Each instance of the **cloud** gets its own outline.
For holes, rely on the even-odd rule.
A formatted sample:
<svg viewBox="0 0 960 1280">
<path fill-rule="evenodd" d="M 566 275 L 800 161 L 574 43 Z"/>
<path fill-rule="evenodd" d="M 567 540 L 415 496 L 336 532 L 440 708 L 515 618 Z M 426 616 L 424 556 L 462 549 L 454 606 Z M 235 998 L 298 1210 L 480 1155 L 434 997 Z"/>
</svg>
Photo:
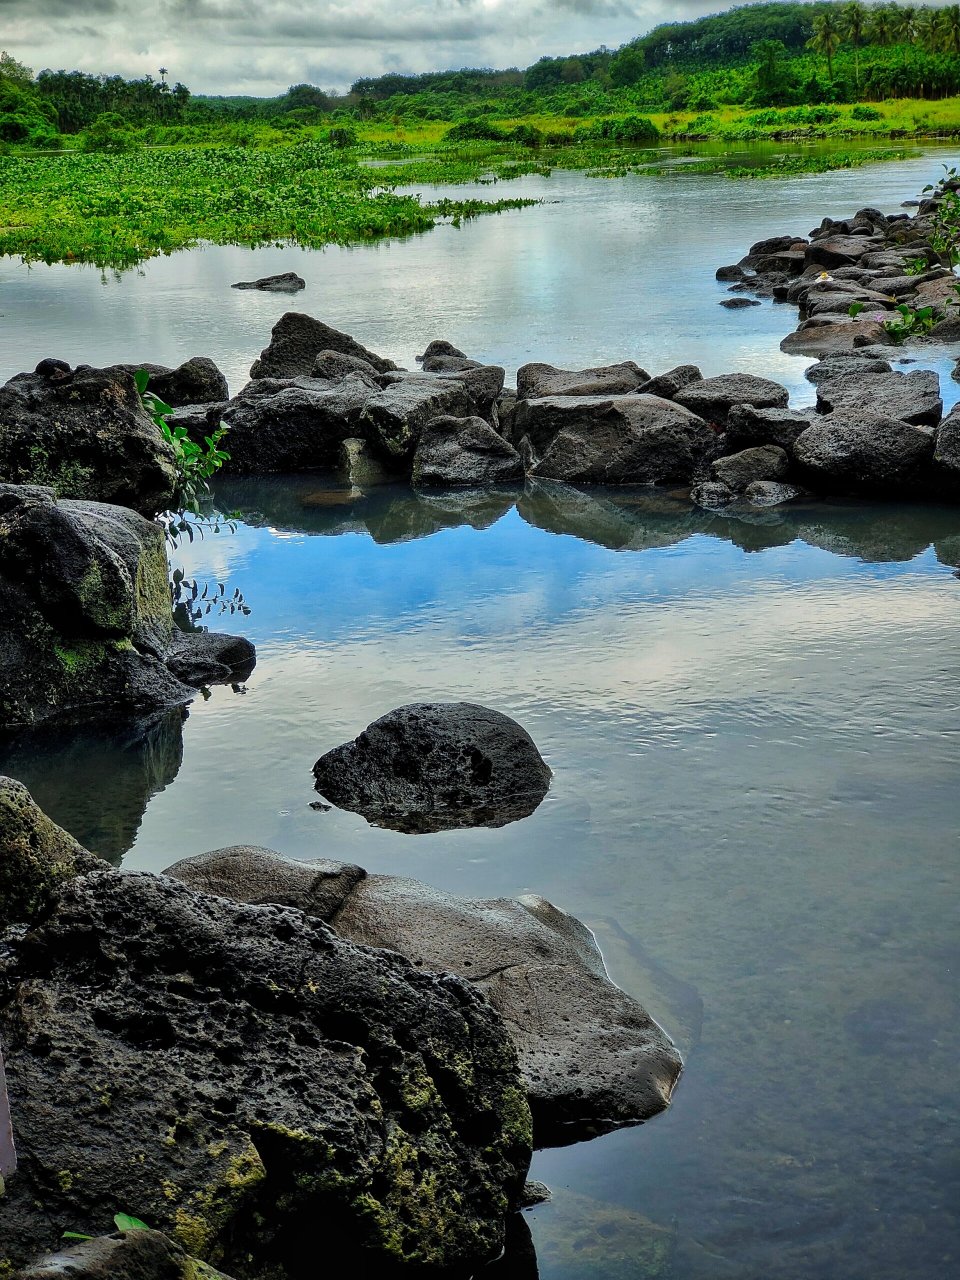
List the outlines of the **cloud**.
<svg viewBox="0 0 960 1280">
<path fill-rule="evenodd" d="M 716 10 L 715 1 L 617 0 L 414 0 L 400 5 L 393 0 L 262 0 L 0 0 L 0 40 L 13 56 L 36 68 L 53 66 L 134 77 L 154 73 L 162 65 L 196 92 L 270 95 L 284 91 L 290 84 L 307 81 L 342 90 L 360 76 L 375 76 L 388 71 L 419 72 L 460 67 L 526 66 L 545 54 L 553 56 L 621 45 L 657 24 L 676 17 L 678 7 L 691 14 Z"/>
</svg>

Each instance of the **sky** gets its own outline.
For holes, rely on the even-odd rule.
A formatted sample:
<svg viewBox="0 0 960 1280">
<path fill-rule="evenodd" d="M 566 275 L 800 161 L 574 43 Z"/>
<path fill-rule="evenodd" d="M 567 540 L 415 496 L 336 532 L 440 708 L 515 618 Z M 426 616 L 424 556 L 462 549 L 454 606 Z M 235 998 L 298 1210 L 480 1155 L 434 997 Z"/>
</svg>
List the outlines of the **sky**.
<svg viewBox="0 0 960 1280">
<path fill-rule="evenodd" d="M 466 67 L 527 66 L 542 56 L 591 51 L 604 44 L 613 49 L 662 22 L 692 18 L 727 7 L 709 0 L 479 0 L 187 0 L 0 0 L 0 46 L 37 71 L 44 68 L 116 73 L 132 79 L 168 67 L 171 83 L 179 80 L 199 93 L 272 95 L 302 81 L 342 92 L 360 76 Z"/>
</svg>

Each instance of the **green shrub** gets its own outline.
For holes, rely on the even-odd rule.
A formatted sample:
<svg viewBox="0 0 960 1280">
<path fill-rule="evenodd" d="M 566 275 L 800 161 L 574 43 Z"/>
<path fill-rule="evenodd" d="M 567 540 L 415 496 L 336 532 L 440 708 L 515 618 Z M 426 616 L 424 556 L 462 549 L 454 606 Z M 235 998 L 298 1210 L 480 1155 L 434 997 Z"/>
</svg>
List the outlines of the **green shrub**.
<svg viewBox="0 0 960 1280">
<path fill-rule="evenodd" d="M 881 113 L 874 108 L 866 105 L 859 104 L 854 106 L 851 112 L 852 119 L 863 121 L 876 121 L 882 118 Z"/>
</svg>

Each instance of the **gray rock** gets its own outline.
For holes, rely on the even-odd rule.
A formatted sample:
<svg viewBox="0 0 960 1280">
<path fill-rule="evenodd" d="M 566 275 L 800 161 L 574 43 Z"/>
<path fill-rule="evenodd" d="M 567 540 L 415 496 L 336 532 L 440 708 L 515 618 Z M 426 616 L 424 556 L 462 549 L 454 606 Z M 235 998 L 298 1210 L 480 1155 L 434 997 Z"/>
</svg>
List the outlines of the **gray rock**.
<svg viewBox="0 0 960 1280">
<path fill-rule="evenodd" d="M 209 1265 L 189 1256 L 180 1246 L 159 1231 L 137 1229 L 83 1241 L 64 1248 L 18 1270 L 16 1280 L 232 1280 L 228 1276 Z"/>
<path fill-rule="evenodd" d="M 874 373 L 862 378 L 858 370 L 854 369 L 817 383 L 817 409 L 819 413 L 865 411 L 916 425 L 936 425 L 940 422 L 943 406 L 936 372 L 929 370 L 915 370 L 906 374 L 898 372 Z"/>
<path fill-rule="evenodd" d="M 845 415 L 832 414 L 813 425 L 800 435 L 794 447 L 794 458 L 803 467 L 815 488 L 832 492 L 882 493 L 895 495 L 914 492 L 920 486 L 933 454 L 933 440 L 924 430 L 893 419 L 865 411 L 855 416 L 849 410 Z"/>
<path fill-rule="evenodd" d="M 517 392 L 519 400 L 557 396 L 606 396 L 626 394 L 636 391 L 642 383 L 649 381 L 650 375 L 633 362 L 629 361 L 620 364 L 573 371 L 556 368 L 547 364 L 526 364 L 517 371 Z"/>
<path fill-rule="evenodd" d="M 730 504 L 736 497 L 734 491 L 725 484 L 715 480 L 711 480 L 699 484 L 693 487 L 690 494 L 691 500 L 694 504 L 707 510 L 718 510 Z"/>
<path fill-rule="evenodd" d="M 760 300 L 753 298 L 747 298 L 742 296 L 725 299 L 721 299 L 719 305 L 729 309 L 742 309 L 761 305 Z"/>
<path fill-rule="evenodd" d="M 960 381 L 960 359 L 959 357 L 951 373 L 951 378 L 956 381 Z"/>
<path fill-rule="evenodd" d="M 245 473 L 293 472 L 334 466 L 342 443 L 347 438 L 364 435 L 361 420 L 365 406 L 378 392 L 372 390 L 365 376 L 352 373 L 336 386 L 316 379 L 313 386 L 287 384 L 263 394 L 243 393 L 228 404 L 221 417 L 229 429 L 228 446 L 230 458 L 223 469 L 228 472 Z"/>
<path fill-rule="evenodd" d="M 442 354 L 426 355 L 417 358 L 422 364 L 423 372 L 438 373 L 442 374 L 460 372 L 470 369 L 483 367 L 480 362 L 466 357 Z"/>
<path fill-rule="evenodd" d="M 725 424 L 731 407 L 740 404 L 747 404 L 760 408 L 787 407 L 789 396 L 787 390 L 779 384 L 754 375 L 737 373 L 723 375 L 694 382 L 678 391 L 674 398 L 675 403 L 682 405 L 704 420 L 721 425 Z"/>
<path fill-rule="evenodd" d="M 250 375 L 252 379 L 268 377 L 287 378 L 310 374 L 319 353 L 323 351 L 334 351 L 360 358 L 370 364 L 380 373 L 396 368 L 394 363 L 369 351 L 350 336 L 302 313 L 286 313 L 273 327 L 271 341 L 251 367 Z"/>
<path fill-rule="evenodd" d="M 491 420 L 495 406 L 503 391 L 505 372 L 502 367 L 482 364 L 478 362 L 454 357 L 439 356 L 424 359 L 424 373 L 384 375 L 379 382 L 384 388 L 402 381 L 414 381 L 427 382 L 425 375 L 438 376 L 446 381 L 459 381 L 467 392 L 481 417 Z"/>
<path fill-rule="evenodd" d="M 315 789 L 336 806 L 360 813 L 372 824 L 407 832 L 432 832 L 472 826 L 501 826 L 533 813 L 549 789 L 551 773 L 526 730 L 502 713 L 470 703 L 421 703 L 395 709 L 368 726 L 355 741 L 326 752 L 314 765 Z"/>
<path fill-rule="evenodd" d="M 176 631 L 165 659 L 166 666 L 177 679 L 188 685 L 198 688 L 213 683 L 242 683 L 250 676 L 256 661 L 256 652 L 252 643 L 244 637 L 206 631 L 186 632 Z"/>
<path fill-rule="evenodd" d="M 267 851 L 242 847 L 220 850 L 183 861 L 166 871 L 197 890 L 252 903 L 280 901 L 330 921 L 339 934 L 354 941 L 399 952 L 421 970 L 451 972 L 469 980 L 502 1016 L 517 1049 L 533 1115 L 536 1144 L 557 1145 L 646 1119 L 666 1107 L 682 1066 L 674 1046 L 636 1001 L 611 984 L 592 934 L 580 922 L 534 894 L 515 899 L 466 900 L 406 878 L 366 874 L 359 868 L 336 862 L 290 863 Z"/>
<path fill-rule="evenodd" d="M 867 253 L 878 248 L 878 241 L 869 237 L 859 236 L 834 235 L 816 240 L 808 246 L 805 252 L 806 265 L 828 268 L 859 263 Z"/>
<path fill-rule="evenodd" d="M 820 317 L 816 320 L 802 322 L 796 331 L 786 336 L 780 343 L 781 350 L 790 354 L 801 354 L 822 358 L 827 355 L 839 352 L 848 352 L 858 347 L 892 345 L 893 341 L 881 323 L 874 320 L 861 318 L 849 319 Z"/>
<path fill-rule="evenodd" d="M 749 484 L 744 491 L 743 497 L 755 506 L 764 507 L 770 507 L 777 506 L 796 499 L 802 496 L 802 491 L 793 485 L 782 483 L 772 480 L 758 480 Z"/>
<path fill-rule="evenodd" d="M 221 424 L 223 413 L 227 406 L 228 400 L 208 403 L 188 404 L 174 409 L 167 417 L 168 425 L 183 427 L 192 441 L 202 446 L 206 438 L 214 433 Z"/>
<path fill-rule="evenodd" d="M 21 1151 L 20 1170 L 0 1199 L 0 1230 L 5 1256 L 16 1268 L 41 1249 L 57 1248 L 64 1228 L 108 1232 L 118 1203 L 199 1257 L 247 1275 L 296 1273 L 316 1245 L 317 1223 L 335 1222 L 340 1255 L 362 1253 L 375 1274 L 397 1265 L 450 1267 L 468 1274 L 502 1249 L 505 1216 L 519 1201 L 531 1151 L 531 1122 L 515 1052 L 500 1018 L 469 984 L 453 976 L 423 973 L 399 955 L 346 942 L 322 922 L 287 907 L 245 905 L 202 894 L 173 879 L 105 869 L 68 882 L 26 938 L 8 934 L 0 960 L 0 1030 Z"/>
<path fill-rule="evenodd" d="M 960 407 L 955 407 L 939 426 L 935 439 L 934 461 L 938 467 L 943 469 L 955 480 L 960 480 Z"/>
<path fill-rule="evenodd" d="M 372 386 L 376 384 L 375 380 L 381 371 L 366 359 L 340 351 L 326 349 L 319 352 L 316 356 L 310 371 L 311 377 L 337 383 L 342 381 L 352 374 L 360 374 L 370 380 Z"/>
<path fill-rule="evenodd" d="M 368 400 L 360 417 L 360 431 L 385 458 L 401 462 L 412 457 L 425 426 L 435 418 L 447 416 L 470 418 L 476 413 L 476 405 L 462 381 L 455 379 L 445 379 L 430 375 L 409 376 L 392 383 Z"/>
<path fill-rule="evenodd" d="M 293 271 L 259 278 L 253 281 L 243 281 L 232 284 L 232 288 L 242 290 L 254 290 L 291 293 L 304 289 L 306 284 L 305 280 Z"/>
<path fill-rule="evenodd" d="M 428 487 L 479 487 L 518 480 L 524 474 L 521 459 L 517 451 L 480 417 L 465 418 L 441 417 L 432 420 L 421 432 L 413 458 L 412 479 L 414 485 Z"/>
<path fill-rule="evenodd" d="M 719 281 L 740 281 L 744 279 L 746 274 L 743 268 L 737 264 L 732 264 L 718 268 L 715 274 L 715 278 Z"/>
<path fill-rule="evenodd" d="M 463 359 L 467 358 L 465 353 L 446 340 L 432 340 L 427 346 L 422 354 L 416 357 L 417 362 L 422 362 L 432 357 L 439 356 L 445 356 Z"/>
<path fill-rule="evenodd" d="M 623 484 L 690 480 L 706 455 L 716 446 L 716 436 L 695 414 L 673 402 L 643 394 L 617 397 L 555 397 L 519 402 L 514 424 L 514 435 L 526 436 L 539 459 L 531 473 L 537 477 L 573 482 Z"/>
<path fill-rule="evenodd" d="M 394 482 L 396 478 L 372 452 L 369 445 L 363 440 L 357 437 L 349 437 L 341 442 L 336 469 L 341 479 L 348 485 L 363 489 Z"/>
<path fill-rule="evenodd" d="M 120 372 L 133 374 L 142 369 L 150 374 L 147 389 L 161 400 L 173 407 L 206 404 L 223 403 L 229 399 L 229 391 L 226 379 L 213 360 L 207 357 L 197 356 L 189 359 L 174 369 L 149 363 L 118 365 L 104 372 Z"/>
<path fill-rule="evenodd" d="M 795 410 L 779 408 L 759 409 L 749 405 L 734 405 L 729 412 L 726 424 L 726 448 L 739 449 L 760 445 L 774 445 L 790 453 L 797 436 L 810 425 L 817 415 L 813 410 Z"/>
<path fill-rule="evenodd" d="M 672 399 L 680 390 L 694 382 L 702 380 L 702 373 L 696 365 L 680 365 L 662 374 L 656 375 L 641 385 L 638 389 L 638 394 L 647 394 L 656 396 L 666 399 Z"/>
<path fill-rule="evenodd" d="M 132 375 L 119 370 L 99 370 L 86 366 L 49 369 L 63 362 L 41 362 L 41 372 L 17 375 L 0 389 L 0 482 L 51 486 L 59 496 L 127 505 L 152 517 L 172 503 L 176 480 L 173 452 L 142 405 Z"/>
<path fill-rule="evenodd" d="M 816 385 L 843 375 L 851 373 L 860 377 L 880 373 L 892 373 L 892 367 L 888 359 L 867 354 L 869 347 L 861 349 L 827 355 L 805 371 L 805 378 Z"/>
<path fill-rule="evenodd" d="M 770 444 L 746 449 L 738 453 L 715 459 L 711 466 L 712 477 L 735 492 L 744 490 L 755 481 L 781 480 L 789 473 L 790 461 L 783 449 Z"/>
</svg>

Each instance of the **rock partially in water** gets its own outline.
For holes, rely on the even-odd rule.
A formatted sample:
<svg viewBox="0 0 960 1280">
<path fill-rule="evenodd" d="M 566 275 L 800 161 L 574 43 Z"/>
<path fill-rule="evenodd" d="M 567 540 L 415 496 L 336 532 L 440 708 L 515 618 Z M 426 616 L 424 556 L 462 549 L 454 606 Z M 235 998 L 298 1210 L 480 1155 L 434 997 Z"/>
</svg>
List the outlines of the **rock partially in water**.
<svg viewBox="0 0 960 1280">
<path fill-rule="evenodd" d="M 631 360 L 618 364 L 574 371 L 560 369 L 548 364 L 533 363 L 522 366 L 517 374 L 517 392 L 519 400 L 557 396 L 606 396 L 628 394 L 636 391 L 642 383 L 649 381 L 650 375 Z"/>
<path fill-rule="evenodd" d="M 335 466 L 343 440 L 363 434 L 360 422 L 366 404 L 375 393 L 364 375 L 352 372 L 337 385 L 317 378 L 271 383 L 263 393 L 243 392 L 224 408 L 223 420 L 229 428 L 229 459 L 224 468 L 226 472 L 244 473 L 293 472 Z"/>
<path fill-rule="evenodd" d="M 349 437 L 341 442 L 337 465 L 338 474 L 345 484 L 356 487 L 361 491 L 369 487 L 392 483 L 397 479 L 373 453 L 366 441 L 357 437 Z"/>
<path fill-rule="evenodd" d="M 143 1280 L 232 1280 L 222 1272 L 192 1257 L 170 1238 L 157 1231 L 136 1229 L 82 1241 L 48 1255 L 20 1269 L 16 1280 Z"/>
<path fill-rule="evenodd" d="M 798 436 L 793 454 L 814 487 L 825 492 L 908 495 L 921 490 L 933 457 L 934 443 L 931 433 L 893 418 L 865 411 L 855 415 L 849 411 L 828 415 Z"/>
<path fill-rule="evenodd" d="M 872 372 L 865 377 L 855 367 L 829 378 L 817 380 L 817 411 L 824 414 L 835 412 L 842 414 L 867 408 L 872 413 L 915 425 L 938 426 L 942 415 L 943 406 L 937 372 L 930 370 L 915 370 L 906 374 L 899 372 Z"/>
<path fill-rule="evenodd" d="M 748 405 L 758 408 L 787 408 L 789 395 L 786 389 L 776 382 L 749 374 L 733 373 L 696 381 L 681 389 L 674 397 L 674 401 L 706 421 L 721 425 L 725 424 L 731 408 L 736 405 Z"/>
<path fill-rule="evenodd" d="M 690 495 L 691 501 L 697 506 L 709 511 L 719 510 L 729 505 L 736 497 L 734 490 L 724 483 L 718 480 L 709 480 L 692 487 Z"/>
<path fill-rule="evenodd" d="M 63 361 L 42 361 L 37 372 L 18 374 L 0 389 L 0 482 L 49 486 L 61 497 L 115 503 L 152 516 L 167 508 L 173 500 L 176 481 L 173 452 L 142 405 L 132 374 L 119 368 L 99 370 L 83 365 L 72 371 Z"/>
<path fill-rule="evenodd" d="M 755 481 L 777 481 L 786 477 L 790 469 L 790 460 L 784 450 L 776 446 L 765 445 L 747 449 L 715 460 L 711 465 L 712 477 L 735 492 L 744 490 Z"/>
<path fill-rule="evenodd" d="M 252 903 L 276 902 L 292 905 L 331 923 L 338 933 L 354 941 L 399 952 L 419 969 L 454 973 L 475 985 L 503 1018 L 518 1052 L 534 1120 L 535 1143 L 561 1145 L 650 1118 L 667 1106 L 682 1066 L 672 1042 L 636 1001 L 610 982 L 594 937 L 583 924 L 535 894 L 516 899 L 474 900 L 459 898 L 406 878 L 365 874 L 360 868 L 337 862 L 292 863 L 267 850 L 235 846 L 184 860 L 165 872 L 200 891 Z"/>
<path fill-rule="evenodd" d="M 747 485 L 742 496 L 755 506 L 764 507 L 775 507 L 802 497 L 802 490 L 792 485 L 769 480 L 756 480 Z"/>
<path fill-rule="evenodd" d="M 743 309 L 761 305 L 760 300 L 755 298 L 749 298 L 741 296 L 719 300 L 719 304 L 725 308 L 730 309 Z"/>
<path fill-rule="evenodd" d="M 813 356 L 819 358 L 838 352 L 847 352 L 864 346 L 892 345 L 893 340 L 880 321 L 860 317 L 853 319 L 819 317 L 815 320 L 801 322 L 797 330 L 786 337 L 780 342 L 780 349 L 786 353 Z"/>
<path fill-rule="evenodd" d="M 230 287 L 240 290 L 254 290 L 291 293 L 298 292 L 306 287 L 306 281 L 296 273 L 292 271 L 259 278 L 253 281 L 243 281 L 235 283 Z"/>
<path fill-rule="evenodd" d="M 892 373 L 892 367 L 888 359 L 871 354 L 869 348 L 855 350 L 827 355 L 806 370 L 804 374 L 805 378 L 816 385 L 847 374 L 853 374 L 860 378 L 877 373 Z"/>
<path fill-rule="evenodd" d="M 817 418 L 814 410 L 793 410 L 785 408 L 756 408 L 750 405 L 734 405 L 727 415 L 725 447 L 732 449 L 739 449 L 755 446 L 773 445 L 790 453 L 797 438 Z"/>
<path fill-rule="evenodd" d="M 354 1253 L 361 1269 L 387 1275 L 400 1265 L 471 1270 L 503 1247 L 505 1217 L 518 1203 L 531 1153 L 531 1123 L 515 1052 L 500 1018 L 466 981 L 421 972 L 397 954 L 352 944 L 297 909 L 242 905 L 199 893 L 172 879 L 105 869 L 64 884 L 46 916 L 25 936 L 8 932 L 0 963 L 0 1028 L 22 1163 L 0 1199 L 0 1233 L 5 1258 L 15 1267 L 58 1243 L 65 1228 L 109 1233 L 117 1206 L 124 1204 L 197 1257 L 250 1276 L 272 1271 L 299 1280 L 315 1275 L 317 1238 L 334 1232 L 340 1257 Z"/>
<path fill-rule="evenodd" d="M 267 377 L 288 378 L 310 374 L 319 352 L 334 351 L 363 359 L 380 373 L 396 368 L 394 363 L 368 350 L 350 336 L 308 315 L 301 313 L 285 313 L 273 327 L 271 341 L 251 367 L 250 375 L 253 380 Z"/>
<path fill-rule="evenodd" d="M 483 419 L 478 417 L 465 418 L 439 417 L 430 422 L 420 436 L 413 459 L 412 480 L 415 486 L 432 487 L 479 487 L 513 481 L 522 477 L 523 469 L 519 453 Z"/>
<path fill-rule="evenodd" d="M 468 418 L 476 414 L 476 405 L 462 381 L 420 374 L 401 377 L 368 399 L 361 415 L 359 425 L 360 432 L 381 455 L 396 465 L 408 463 L 426 426 L 436 418 L 446 416 Z"/>
<path fill-rule="evenodd" d="M 416 703 L 392 711 L 371 724 L 357 739 L 326 753 L 314 764 L 315 789 L 338 807 L 360 813 L 372 824 L 410 833 L 434 832 L 472 826 L 500 826 L 531 814 L 545 797 L 552 775 L 530 736 L 519 724 L 501 713 L 472 703 Z"/>
</svg>

